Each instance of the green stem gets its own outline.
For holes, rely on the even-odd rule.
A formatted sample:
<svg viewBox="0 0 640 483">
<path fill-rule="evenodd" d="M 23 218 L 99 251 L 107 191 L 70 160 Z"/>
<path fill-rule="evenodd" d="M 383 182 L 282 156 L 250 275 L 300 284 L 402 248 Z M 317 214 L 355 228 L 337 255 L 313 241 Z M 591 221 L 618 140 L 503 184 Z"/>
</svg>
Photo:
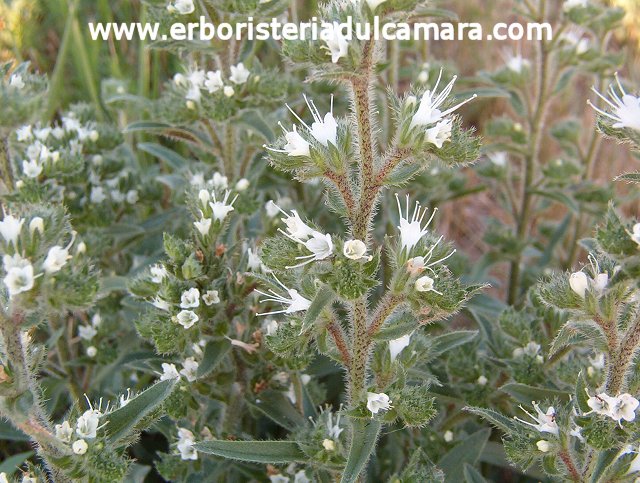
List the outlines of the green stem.
<svg viewBox="0 0 640 483">
<path fill-rule="evenodd" d="M 369 355 L 370 339 L 368 335 L 367 328 L 366 296 L 364 296 L 353 303 L 352 310 L 352 341 L 351 364 L 349 367 L 349 398 L 352 403 L 356 403 L 364 398 L 364 391 L 366 387 L 367 379 L 367 370 Z"/>
<path fill-rule="evenodd" d="M 533 195 L 531 188 L 537 173 L 545 116 L 548 104 L 550 53 L 545 41 L 541 40 L 539 47 L 538 78 L 537 85 L 538 89 L 535 113 L 530 121 L 529 149 L 525 161 L 525 170 L 523 182 L 521 206 L 517 226 L 517 239 L 522 243 L 528 242 L 533 203 Z M 508 303 L 512 305 L 519 299 L 520 290 L 520 277 L 522 258 L 522 253 L 518 253 L 510 268 L 508 296 Z M 542 0 L 540 4 L 540 18 L 545 18 L 546 1 Z"/>
</svg>

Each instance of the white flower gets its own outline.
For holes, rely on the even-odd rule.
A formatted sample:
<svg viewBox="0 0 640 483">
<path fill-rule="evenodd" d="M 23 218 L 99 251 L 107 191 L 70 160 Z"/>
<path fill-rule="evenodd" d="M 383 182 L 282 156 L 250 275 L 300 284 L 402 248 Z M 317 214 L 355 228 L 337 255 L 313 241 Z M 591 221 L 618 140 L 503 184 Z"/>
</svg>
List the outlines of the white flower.
<svg viewBox="0 0 640 483">
<path fill-rule="evenodd" d="M 635 411 L 638 407 L 640 403 L 636 398 L 627 393 L 625 393 L 616 397 L 613 403 L 610 407 L 609 416 L 618 423 L 622 419 L 629 422 L 635 420 Z"/>
<path fill-rule="evenodd" d="M 343 33 L 342 33 L 340 24 L 334 21 L 332 24 L 328 24 L 323 29 L 321 37 L 323 41 L 325 41 L 328 51 L 328 55 L 330 55 L 333 63 L 337 63 L 342 57 L 346 57 L 348 53 L 349 44 L 347 39 Z"/>
<path fill-rule="evenodd" d="M 14 296 L 32 289 L 34 285 L 34 279 L 35 281 L 33 266 L 28 262 L 25 266 L 13 266 L 7 270 L 7 274 L 3 280 L 8 290 L 10 298 Z M 6 257 L 2 259 L 4 261 Z"/>
<path fill-rule="evenodd" d="M 97 331 L 93 326 L 89 325 L 82 325 L 78 326 L 78 336 L 82 339 L 88 341 L 92 340 L 97 334 Z"/>
<path fill-rule="evenodd" d="M 219 71 L 213 71 L 207 72 L 207 78 L 204 84 L 210 93 L 216 92 L 224 87 L 224 84 L 222 78 L 221 72 Z"/>
<path fill-rule="evenodd" d="M 102 415 L 100 411 L 91 409 L 84 412 L 78 419 L 76 425 L 76 434 L 82 438 L 91 439 L 95 438 L 99 423 L 99 419 Z"/>
<path fill-rule="evenodd" d="M 448 443 L 452 441 L 454 436 L 453 432 L 449 430 L 446 430 L 443 436 L 444 441 Z"/>
<path fill-rule="evenodd" d="M 251 72 L 245 67 L 243 63 L 240 63 L 235 66 L 230 66 L 231 74 L 229 80 L 234 83 L 238 85 L 244 84 L 247 80 Z"/>
<path fill-rule="evenodd" d="M 50 248 L 42 266 L 46 273 L 53 273 L 57 272 L 63 268 L 66 264 L 68 260 L 72 258 L 69 254 L 68 249 L 69 247 L 64 248 L 56 245 Z"/>
<path fill-rule="evenodd" d="M 0 483 L 9 483 L 7 476 L 8 475 L 4 472 L 0 472 Z"/>
<path fill-rule="evenodd" d="M 323 447 L 326 451 L 334 451 L 335 449 L 335 444 L 333 440 L 326 438 L 325 438 L 322 443 Z"/>
<path fill-rule="evenodd" d="M 443 111 L 439 110 L 451 92 L 458 76 L 454 76 L 450 82 L 444 88 L 440 94 L 435 95 L 442 76 L 442 68 L 435 85 L 432 91 L 428 90 L 422 95 L 419 106 L 412 119 L 411 127 L 420 126 L 425 126 L 437 123 L 443 119 L 447 115 L 452 113 L 462 106 L 476 97 L 475 93 L 471 98 L 461 102 L 454 106 Z"/>
<path fill-rule="evenodd" d="M 432 291 L 437 294 L 442 295 L 439 291 L 435 290 L 434 285 L 434 281 L 431 277 L 427 276 L 422 276 L 415 281 L 414 287 L 416 291 L 421 292 L 427 292 Z"/>
<path fill-rule="evenodd" d="M 204 300 L 205 305 L 210 306 L 214 304 L 216 304 L 220 302 L 219 294 L 217 290 L 209 290 L 202 296 L 203 302 Z"/>
<path fill-rule="evenodd" d="M 288 288 L 278 279 L 274 277 L 277 283 L 286 291 L 290 298 L 288 298 L 279 294 L 270 288 L 268 293 L 262 292 L 256 289 L 256 292 L 268 298 L 259 301 L 262 303 L 267 302 L 275 302 L 280 303 L 286 306 L 286 308 L 282 310 L 265 313 L 256 314 L 262 316 L 273 315 L 282 313 L 289 314 L 306 310 L 311 306 L 311 301 L 310 301 L 299 294 L 297 290 Z"/>
<path fill-rule="evenodd" d="M 449 141 L 451 137 L 452 127 L 452 119 L 446 119 L 436 123 L 436 125 L 426 130 L 426 141 L 435 145 L 439 149 L 441 149 L 445 141 Z"/>
<path fill-rule="evenodd" d="M 546 413 L 542 411 L 535 401 L 531 403 L 536 411 L 535 417 L 521 406 L 520 407 L 527 415 L 535 421 L 535 423 L 529 422 L 517 417 L 513 418 L 522 423 L 535 428 L 540 432 L 546 432 L 558 436 L 559 432 L 558 426 L 555 420 L 555 409 L 551 406 L 547 409 Z"/>
<path fill-rule="evenodd" d="M 182 428 L 178 428 L 178 439 L 177 448 L 180 454 L 182 460 L 197 460 L 198 458 L 197 452 L 193 446 L 195 442 L 195 438 L 192 432 L 186 429 Z"/>
<path fill-rule="evenodd" d="M 337 123 L 333 115 L 333 95 L 331 98 L 331 105 L 330 110 L 323 118 L 312 100 L 303 95 L 308 108 L 312 115 L 314 122 L 309 126 L 287 105 L 288 109 L 319 143 L 326 147 L 330 143 L 337 146 Z M 297 142 L 302 150 L 303 147 L 299 140 Z"/>
<path fill-rule="evenodd" d="M 385 411 L 391 408 L 391 402 L 389 398 L 386 394 L 382 393 L 377 393 L 367 392 L 367 409 L 372 413 L 372 417 L 376 414 L 381 410 Z"/>
<path fill-rule="evenodd" d="M 572 290 L 578 295 L 584 299 L 586 291 L 588 287 L 588 279 L 587 275 L 583 272 L 579 271 L 571 274 L 569 278 L 569 284 Z"/>
<path fill-rule="evenodd" d="M 212 214 L 214 221 L 223 221 L 231 211 L 234 211 L 233 204 L 237 198 L 237 194 L 231 202 L 227 204 L 229 198 L 230 192 L 226 190 L 223 200 L 217 202 L 216 196 L 214 191 L 213 196 L 214 201 L 209 203 L 212 210 L 213 214 Z"/>
<path fill-rule="evenodd" d="M 88 448 L 88 445 L 84 439 L 79 439 L 72 444 L 72 449 L 75 455 L 83 455 L 87 452 Z"/>
<path fill-rule="evenodd" d="M 64 420 L 62 424 L 56 424 L 54 428 L 55 430 L 55 434 L 56 438 L 63 442 L 67 443 L 70 442 L 73 435 L 73 430 L 68 421 Z"/>
<path fill-rule="evenodd" d="M 280 230 L 284 234 L 296 242 L 304 245 L 311 253 L 311 254 L 296 257 L 296 260 L 304 260 L 296 265 L 286 267 L 287 269 L 298 268 L 314 261 L 324 260 L 333 254 L 333 245 L 331 237 L 329 234 L 325 234 L 315 231 L 312 232 L 312 237 L 305 241 L 295 238 Z"/>
<path fill-rule="evenodd" d="M 129 388 L 127 388 L 127 390 L 126 394 L 121 394 L 119 398 L 119 403 L 121 408 L 126 406 L 130 401 L 132 396 L 131 392 Z"/>
<path fill-rule="evenodd" d="M 159 284 L 169 275 L 164 265 L 160 264 L 157 264 L 150 267 L 151 281 L 154 283 Z"/>
<path fill-rule="evenodd" d="M 18 238 L 25 220 L 22 218 L 17 218 L 10 214 L 5 214 L 4 219 L 0 223 L 0 234 L 8 244 L 13 244 L 15 248 L 17 245 Z"/>
<path fill-rule="evenodd" d="M 228 339 L 232 346 L 238 347 L 243 349 L 244 350 L 249 353 L 253 353 L 256 352 L 259 345 L 258 343 L 250 344 L 243 342 L 243 341 L 226 337 Z"/>
<path fill-rule="evenodd" d="M 208 206 L 208 204 L 210 200 L 210 195 L 209 191 L 205 189 L 201 189 L 198 194 L 198 197 L 201 204 L 204 207 Z"/>
<path fill-rule="evenodd" d="M 584 8 L 588 6 L 588 0 L 565 0 L 563 4 L 563 10 L 566 12 L 574 8 L 579 7 Z"/>
<path fill-rule="evenodd" d="M 15 74 L 10 77 L 9 84 L 9 86 L 13 87 L 20 90 L 24 88 L 26 85 L 23 80 L 22 76 L 18 74 Z"/>
<path fill-rule="evenodd" d="M 538 450 L 544 453 L 549 452 L 551 448 L 551 444 L 548 441 L 544 440 L 539 440 L 536 444 Z"/>
<path fill-rule="evenodd" d="M 17 129 L 16 132 L 17 141 L 22 142 L 28 141 L 32 139 L 33 139 L 32 126 L 30 125 L 26 125 Z"/>
<path fill-rule="evenodd" d="M 477 380 L 476 379 L 477 384 L 481 386 L 485 386 L 487 384 L 488 380 L 484 375 L 480 375 L 482 376 L 479 376 Z"/>
<path fill-rule="evenodd" d="M 290 478 L 281 474 L 275 474 L 273 475 L 269 475 L 270 483 L 288 483 L 290 482 Z"/>
<path fill-rule="evenodd" d="M 183 15 L 190 14 L 194 12 L 195 8 L 193 0 L 177 0 L 167 6 L 167 10 L 171 12 L 177 12 Z"/>
<path fill-rule="evenodd" d="M 270 148 L 271 147 L 266 146 L 270 151 L 285 153 L 289 156 L 310 156 L 310 145 L 297 131 L 295 123 L 292 128 L 292 131 L 288 131 L 280 122 L 279 124 L 284 133 L 287 143 L 284 145 L 282 150 Z"/>
<path fill-rule="evenodd" d="M 214 189 L 219 190 L 226 190 L 228 187 L 228 178 L 220 173 L 219 172 L 215 172 L 212 177 L 210 181 L 210 183 Z"/>
<path fill-rule="evenodd" d="M 29 230 L 31 235 L 32 235 L 37 231 L 41 234 L 45 233 L 44 232 L 44 220 L 40 217 L 36 217 L 32 218 L 29 224 Z"/>
<path fill-rule="evenodd" d="M 95 204 L 99 204 L 105 201 L 107 197 L 105 193 L 104 188 L 100 186 L 93 186 L 90 195 L 90 199 L 91 203 Z"/>
<path fill-rule="evenodd" d="M 561 35 L 561 38 L 574 48 L 576 53 L 580 55 L 588 51 L 590 46 L 589 38 L 584 37 L 582 32 L 578 29 L 572 29 L 565 32 Z"/>
<path fill-rule="evenodd" d="M 162 366 L 163 372 L 160 377 L 160 381 L 175 379 L 179 378 L 180 376 L 175 365 L 176 364 L 162 363 L 161 368 Z"/>
<path fill-rule="evenodd" d="M 170 305 L 169 303 L 158 296 L 156 296 L 152 299 L 151 303 L 153 306 L 161 310 L 165 311 L 169 311 L 170 309 Z"/>
<path fill-rule="evenodd" d="M 491 163 L 498 167 L 505 167 L 508 162 L 508 153 L 501 151 L 497 152 L 487 153 L 487 156 Z"/>
<path fill-rule="evenodd" d="M 591 411 L 584 414 L 588 414 L 594 412 L 601 415 L 609 415 L 612 407 L 616 404 L 615 398 L 609 396 L 605 393 L 601 393 L 589 397 L 587 401 L 587 405 L 591 408 Z"/>
<path fill-rule="evenodd" d="M 180 307 L 185 309 L 188 308 L 194 308 L 200 306 L 200 291 L 196 288 L 191 288 L 185 291 L 181 295 L 181 302 Z"/>
<path fill-rule="evenodd" d="M 23 174 L 29 178 L 36 178 L 42 173 L 43 169 L 42 165 L 39 164 L 37 160 L 32 160 L 28 161 L 22 161 L 22 168 Z"/>
<path fill-rule="evenodd" d="M 409 252 L 412 248 L 416 246 L 423 236 L 428 233 L 427 228 L 435 216 L 436 210 L 434 209 L 431 216 L 423 227 L 422 222 L 427 212 L 426 208 L 421 208 L 420 203 L 416 202 L 413 213 L 410 218 L 409 203 L 409 196 L 406 197 L 406 216 L 403 215 L 398 195 L 396 193 L 396 199 L 400 217 L 400 223 L 398 227 L 400 231 L 401 242 L 401 246 Z"/>
<path fill-rule="evenodd" d="M 311 480 L 308 478 L 304 469 L 302 469 L 295 473 L 294 478 L 294 482 L 292 483 L 311 483 Z"/>
<path fill-rule="evenodd" d="M 183 326 L 186 330 L 187 329 L 191 328 L 199 319 L 198 315 L 194 312 L 190 310 L 183 310 L 177 314 L 176 318 L 179 324 Z"/>
<path fill-rule="evenodd" d="M 392 361 L 395 361 L 397 357 L 410 343 L 412 334 L 407 334 L 399 338 L 389 341 L 389 349 Z"/>
<path fill-rule="evenodd" d="M 249 180 L 245 178 L 240 178 L 235 185 L 235 190 L 239 192 L 245 191 L 249 188 L 250 184 Z"/>
<path fill-rule="evenodd" d="M 93 358 L 97 355 L 98 351 L 96 347 L 95 346 L 91 346 L 87 348 L 86 353 L 88 357 Z"/>
<path fill-rule="evenodd" d="M 267 319 L 263 322 L 262 327 L 262 329 L 265 334 L 265 335 L 269 336 L 273 335 L 277 332 L 279 325 L 277 321 L 272 319 Z"/>
<path fill-rule="evenodd" d="M 635 96 L 626 93 L 616 73 L 616 80 L 620 95 L 616 92 L 613 86 L 609 86 L 609 93 L 611 100 L 599 93 L 596 89 L 592 87 L 593 92 L 597 95 L 612 109 L 612 113 L 601 109 L 596 106 L 588 99 L 587 103 L 600 114 L 614 121 L 613 128 L 630 128 L 640 131 L 640 96 Z"/>
<path fill-rule="evenodd" d="M 231 86 L 226 86 L 223 88 L 223 92 L 226 97 L 232 97 L 235 93 L 235 91 L 233 87 Z"/>
<path fill-rule="evenodd" d="M 355 261 L 364 257 L 367 250 L 367 248 L 364 242 L 357 239 L 345 241 L 343 251 L 344 256 Z"/>
<path fill-rule="evenodd" d="M 327 433 L 332 440 L 337 440 L 342 432 L 343 432 L 344 428 L 340 427 L 341 414 L 337 412 L 335 422 L 334 424 L 333 417 L 333 413 L 329 411 L 327 413 L 327 418 L 326 423 Z"/>
<path fill-rule="evenodd" d="M 378 6 L 387 1 L 385 0 L 365 0 L 372 12 L 375 11 Z"/>
<path fill-rule="evenodd" d="M 137 190 L 128 190 L 126 194 L 126 199 L 127 203 L 132 204 L 132 205 L 138 202 L 139 198 L 139 194 Z"/>
<path fill-rule="evenodd" d="M 507 68 L 513 72 L 520 74 L 526 69 L 530 69 L 531 62 L 519 54 L 512 54 L 507 57 L 505 63 Z"/>
<path fill-rule="evenodd" d="M 247 248 L 247 266 L 248 270 L 253 271 L 257 271 L 262 269 L 263 264 L 258 254 L 254 252 L 251 248 Z"/>
<path fill-rule="evenodd" d="M 526 355 L 533 357 L 537 355 L 541 348 L 539 344 L 531 340 L 525 347 L 519 348 L 514 349 L 512 354 L 513 358 L 517 358 L 522 357 Z"/>
<path fill-rule="evenodd" d="M 183 368 L 179 373 L 184 376 L 187 380 L 187 381 L 191 382 L 195 381 L 197 377 L 197 373 L 199 365 L 193 357 L 188 357 L 183 363 Z"/>
<path fill-rule="evenodd" d="M 270 200 L 265 203 L 264 208 L 268 217 L 270 218 L 274 218 L 282 210 L 277 206 L 273 200 Z M 640 223 L 636 225 L 638 225 L 639 236 L 640 238 Z"/>
<path fill-rule="evenodd" d="M 285 223 L 287 232 L 286 235 L 298 240 L 305 240 L 314 234 L 314 230 L 303 222 L 296 210 L 291 210 L 291 214 L 288 214 L 274 203 L 280 212 L 286 216 L 280 220 Z"/>
</svg>

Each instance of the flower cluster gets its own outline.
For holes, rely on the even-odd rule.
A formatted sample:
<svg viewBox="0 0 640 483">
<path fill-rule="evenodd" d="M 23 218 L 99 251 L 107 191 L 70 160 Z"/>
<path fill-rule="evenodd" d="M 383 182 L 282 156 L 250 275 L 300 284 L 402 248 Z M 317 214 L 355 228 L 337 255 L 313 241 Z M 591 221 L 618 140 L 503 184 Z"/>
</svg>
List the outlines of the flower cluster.
<svg viewBox="0 0 640 483">
<path fill-rule="evenodd" d="M 192 109 L 201 101 L 203 90 L 210 94 L 221 92 L 227 97 L 234 96 L 236 87 L 246 84 L 251 74 L 249 70 L 245 67 L 243 63 L 239 63 L 230 67 L 231 74 L 228 78 L 229 83 L 225 83 L 223 79 L 223 75 L 220 70 L 212 71 L 207 71 L 199 69 L 195 67 L 187 71 L 185 74 L 179 73 L 174 76 L 173 82 L 176 87 L 185 91 L 185 97 L 188 107 Z"/>
<path fill-rule="evenodd" d="M 455 105 L 442 110 L 443 107 L 454 86 L 457 76 L 453 76 L 450 82 L 444 87 L 440 93 L 437 93 L 442 77 L 443 70 L 441 69 L 435 84 L 432 89 L 425 90 L 418 103 L 416 98 L 412 96 L 407 99 L 407 104 L 414 105 L 417 101 L 419 106 L 415 110 L 411 119 L 410 129 L 418 128 L 424 130 L 426 142 L 435 145 L 438 149 L 442 148 L 443 144 L 451 139 L 453 120 L 450 115 L 462 106 L 477 97 L 475 94 L 469 98 Z"/>
<path fill-rule="evenodd" d="M 87 440 L 91 440 L 97 438 L 97 431 L 103 426 L 100 426 L 100 419 L 103 415 L 101 408 L 101 400 L 97 408 L 93 407 L 88 399 L 86 400 L 91 408 L 78 417 L 74 429 L 67 420 L 55 425 L 55 437 L 62 442 L 72 445 L 73 452 L 77 455 L 82 455 L 86 453 L 89 447 Z"/>
<path fill-rule="evenodd" d="M 603 392 L 589 397 L 587 403 L 592 410 L 584 414 L 593 413 L 606 416 L 612 419 L 621 425 L 622 420 L 630 422 L 635 420 L 635 412 L 640 403 L 636 398 L 627 393 L 624 393 L 614 397 L 610 396 Z"/>
</svg>

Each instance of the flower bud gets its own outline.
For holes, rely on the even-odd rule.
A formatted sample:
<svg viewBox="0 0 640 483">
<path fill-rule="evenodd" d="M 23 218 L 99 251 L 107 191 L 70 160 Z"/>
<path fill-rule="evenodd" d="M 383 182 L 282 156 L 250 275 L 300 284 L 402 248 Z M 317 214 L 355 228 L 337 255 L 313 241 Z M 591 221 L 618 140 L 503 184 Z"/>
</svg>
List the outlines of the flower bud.
<svg viewBox="0 0 640 483">
<path fill-rule="evenodd" d="M 588 279 L 587 275 L 583 272 L 575 272 L 570 275 L 569 284 L 572 290 L 578 295 L 584 299 L 586 291 L 588 287 Z"/>
<path fill-rule="evenodd" d="M 40 217 L 34 217 L 31 221 L 29 225 L 29 230 L 32 236 L 36 230 L 41 234 L 45 233 L 44 232 L 44 222 L 42 218 Z"/>
<path fill-rule="evenodd" d="M 343 250 L 344 255 L 348 258 L 353 260 L 357 260 L 364 257 L 367 249 L 365 243 L 360 240 L 350 240 L 345 242 Z"/>
</svg>

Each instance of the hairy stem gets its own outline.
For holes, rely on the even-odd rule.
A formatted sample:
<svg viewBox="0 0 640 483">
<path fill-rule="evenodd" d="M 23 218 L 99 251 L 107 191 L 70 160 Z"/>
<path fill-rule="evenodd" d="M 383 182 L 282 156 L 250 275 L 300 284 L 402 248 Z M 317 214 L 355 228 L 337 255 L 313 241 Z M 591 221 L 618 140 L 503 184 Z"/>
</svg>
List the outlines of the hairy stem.
<svg viewBox="0 0 640 483">
<path fill-rule="evenodd" d="M 637 348 L 640 343 L 640 318 L 637 318 L 627 330 L 624 337 L 620 343 L 619 348 L 610 361 L 607 378 L 605 385 L 605 390 L 610 394 L 615 395 L 619 394 L 624 387 L 629 367 Z"/>
<path fill-rule="evenodd" d="M 349 368 L 349 397 L 351 401 L 358 401 L 364 397 L 364 392 L 367 381 L 367 370 L 369 354 L 370 340 L 367 331 L 367 314 L 365 298 L 363 297 L 353 303 L 352 312 L 352 341 L 351 364 Z"/>
</svg>

